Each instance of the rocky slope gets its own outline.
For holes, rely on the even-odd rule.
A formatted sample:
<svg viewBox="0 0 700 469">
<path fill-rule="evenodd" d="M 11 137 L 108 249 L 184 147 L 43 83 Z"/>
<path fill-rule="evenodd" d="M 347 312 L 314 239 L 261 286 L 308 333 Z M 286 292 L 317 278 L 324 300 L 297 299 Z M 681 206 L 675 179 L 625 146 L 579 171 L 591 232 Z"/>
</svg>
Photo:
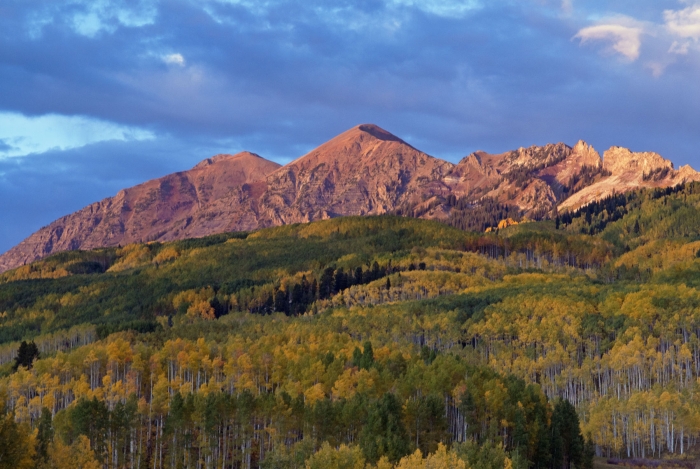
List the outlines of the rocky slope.
<svg viewBox="0 0 700 469">
<path fill-rule="evenodd" d="M 512 204 L 531 215 L 552 212 L 559 202 L 568 196 L 571 191 L 572 182 L 584 172 L 596 176 L 600 173 L 602 163 L 600 157 L 595 150 L 584 142 L 580 142 L 572 148 L 562 143 L 546 145 L 542 147 L 534 146 L 494 155 L 483 152 L 476 152 L 463 159 L 453 170 L 447 178 L 451 193 L 458 197 L 465 197 L 475 200 L 484 197 L 490 197 L 501 203 Z"/>
<path fill-rule="evenodd" d="M 561 203 L 558 207 L 560 211 L 577 209 L 595 200 L 617 193 L 625 192 L 642 187 L 667 187 L 689 182 L 700 180 L 700 174 L 687 165 L 675 170 L 672 163 L 656 153 L 646 152 L 638 153 L 632 152 L 628 149 L 619 147 L 612 147 L 604 153 L 602 163 L 605 176 L 575 193 Z"/>
<path fill-rule="evenodd" d="M 522 215 L 537 218 L 562 210 L 571 210 L 611 193 L 643 187 L 662 187 L 700 179 L 700 174 L 687 166 L 675 171 L 671 163 L 655 153 L 635 153 L 614 146 L 603 157 L 585 142 L 578 142 L 573 148 L 561 143 L 519 149 L 501 154 L 473 153 L 455 165 L 423 153 L 392 134 L 374 125 L 365 124 L 350 129 L 284 167 L 247 152 L 231 155 L 219 155 L 203 161 L 190 170 L 170 175 L 121 191 L 116 195 L 62 218 L 43 228 L 0 257 L 0 272 L 10 269 L 60 251 L 108 246 L 155 240 L 161 241 L 203 236 L 226 231 L 245 230 L 347 215 L 370 215 L 394 212 L 427 218 L 449 219 L 458 201 L 463 206 L 477 206 L 485 200 L 511 207 Z"/>
<path fill-rule="evenodd" d="M 422 201 L 422 197 L 432 185 L 441 186 L 441 182 L 452 169 L 454 165 L 423 153 L 393 135 L 374 125 L 360 125 L 342 134 L 268 176 L 266 182 L 267 188 L 260 200 L 260 220 L 265 226 L 300 222 L 345 215 L 372 215 L 390 212 L 402 204 L 414 205 Z"/>
<path fill-rule="evenodd" d="M 236 155 L 220 155 L 204 160 L 189 171 L 179 172 L 120 191 L 117 195 L 92 204 L 74 213 L 61 218 L 36 232 L 0 257 L 0 272 L 25 264 L 60 251 L 122 245 L 137 242 L 155 240 L 168 240 L 206 235 L 226 229 L 224 219 L 211 226 L 195 226 L 192 221 L 207 217 L 220 200 L 227 199 L 247 183 L 258 181 L 281 166 L 252 153 L 244 152 Z"/>
</svg>

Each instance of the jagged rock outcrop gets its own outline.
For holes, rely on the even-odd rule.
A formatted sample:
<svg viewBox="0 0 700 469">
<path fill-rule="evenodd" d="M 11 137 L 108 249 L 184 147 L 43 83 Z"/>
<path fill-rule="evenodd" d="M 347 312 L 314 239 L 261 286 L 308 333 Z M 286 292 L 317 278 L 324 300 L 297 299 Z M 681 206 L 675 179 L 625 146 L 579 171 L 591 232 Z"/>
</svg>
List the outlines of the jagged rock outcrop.
<svg viewBox="0 0 700 469">
<path fill-rule="evenodd" d="M 604 153 L 602 166 L 605 173 L 603 177 L 578 191 L 559 205 L 559 211 L 575 210 L 595 200 L 609 196 L 615 193 L 621 193 L 640 188 L 668 187 L 693 181 L 700 181 L 700 174 L 687 165 L 675 171 L 672 162 L 653 152 L 633 152 L 628 149 L 620 147 L 612 147 Z"/>
<path fill-rule="evenodd" d="M 481 197 L 489 197 L 503 203 L 514 205 L 531 216 L 555 211 L 558 203 L 565 199 L 584 174 L 590 179 L 597 177 L 601 172 L 602 162 L 598 153 L 590 146 L 581 140 L 572 148 L 562 143 L 524 148 L 501 154 L 490 154 L 483 152 L 476 152 L 462 160 L 446 178 L 451 190 L 456 196 L 465 197 L 477 200 Z"/>
<path fill-rule="evenodd" d="M 614 146 L 601 157 L 591 146 L 580 140 L 573 148 L 561 143 L 523 148 L 500 154 L 477 151 L 455 165 L 423 153 L 394 135 L 372 124 L 364 124 L 346 131 L 284 167 L 247 152 L 231 155 L 220 155 L 204 160 L 190 170 L 173 174 L 135 186 L 60 219 L 41 229 L 0 257 L 0 272 L 28 263 L 59 251 L 122 245 L 135 242 L 172 240 L 342 216 L 399 213 L 426 218 L 449 219 L 459 200 L 462 206 L 477 206 L 486 200 L 511 207 L 525 217 L 536 218 L 552 214 L 557 211 L 575 209 L 609 194 L 644 187 L 663 187 L 700 179 L 700 174 L 686 165 L 676 172 L 669 161 L 654 153 L 636 153 Z"/>
</svg>

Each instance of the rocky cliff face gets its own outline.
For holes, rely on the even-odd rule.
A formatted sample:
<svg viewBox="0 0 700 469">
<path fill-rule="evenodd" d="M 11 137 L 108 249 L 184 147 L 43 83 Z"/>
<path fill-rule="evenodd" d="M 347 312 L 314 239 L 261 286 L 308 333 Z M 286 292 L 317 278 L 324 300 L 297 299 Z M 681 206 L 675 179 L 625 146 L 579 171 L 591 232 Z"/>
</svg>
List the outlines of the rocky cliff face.
<svg viewBox="0 0 700 469">
<path fill-rule="evenodd" d="M 687 166 L 675 170 L 672 163 L 656 153 L 648 152 L 636 153 L 621 147 L 612 147 L 604 153 L 602 165 L 605 176 L 582 188 L 561 203 L 558 207 L 560 211 L 577 209 L 595 200 L 609 196 L 615 192 L 620 193 L 643 187 L 651 188 L 675 186 L 679 184 L 694 181 L 700 181 L 700 173 Z"/>
<path fill-rule="evenodd" d="M 218 155 L 203 161 L 190 170 L 170 175 L 121 191 L 115 196 L 93 204 L 58 220 L 43 228 L 0 257 L 0 272 L 28 263 L 59 251 L 122 245 L 135 242 L 172 240 L 203 236 L 227 231 L 246 230 L 348 215 L 371 215 L 395 212 L 428 218 L 448 219 L 457 199 L 475 206 L 487 199 L 514 207 L 524 215 L 537 218 L 561 210 L 572 210 L 612 193 L 644 187 L 663 187 L 700 179 L 700 174 L 686 166 L 677 171 L 669 161 L 654 153 L 636 153 L 614 146 L 601 157 L 591 146 L 582 141 L 571 147 L 561 143 L 519 149 L 501 154 L 474 152 L 456 165 L 427 155 L 376 125 L 364 124 L 347 131 L 284 167 L 247 152 L 231 155 Z"/>
<path fill-rule="evenodd" d="M 120 191 L 117 195 L 92 204 L 74 213 L 61 218 L 36 232 L 0 257 L 0 271 L 4 271 L 60 251 L 122 245 L 137 242 L 156 240 L 168 240 L 201 236 L 224 230 L 227 226 L 223 218 L 210 225 L 193 223 L 219 213 L 212 207 L 217 207 L 222 200 L 228 200 L 246 184 L 262 179 L 281 166 L 251 153 L 246 152 L 235 155 L 218 155 L 203 161 L 189 171 L 179 172 Z"/>
<path fill-rule="evenodd" d="M 266 226 L 307 221 L 345 215 L 374 215 L 390 212 L 403 204 L 418 204 L 431 185 L 442 186 L 441 180 L 453 169 L 453 164 L 432 157 L 414 148 L 400 139 L 374 125 L 362 125 L 349 130 L 267 177 L 266 182 L 267 187 L 259 202 L 261 222 Z"/>
<path fill-rule="evenodd" d="M 600 177 L 602 162 L 598 153 L 590 146 L 581 140 L 572 148 L 562 143 L 524 148 L 502 154 L 494 155 L 483 152 L 477 152 L 463 159 L 447 177 L 451 192 L 457 196 L 477 200 L 482 197 L 489 197 L 501 203 L 514 205 L 530 216 L 552 212 L 562 200 L 566 199 L 582 178 L 593 179 Z"/>
</svg>

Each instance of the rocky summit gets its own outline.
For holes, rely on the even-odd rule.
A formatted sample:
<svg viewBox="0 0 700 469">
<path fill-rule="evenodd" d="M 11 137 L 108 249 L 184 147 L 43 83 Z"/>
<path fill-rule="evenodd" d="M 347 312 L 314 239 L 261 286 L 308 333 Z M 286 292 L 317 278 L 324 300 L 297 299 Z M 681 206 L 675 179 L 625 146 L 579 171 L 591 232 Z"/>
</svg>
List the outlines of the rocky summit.
<svg viewBox="0 0 700 469">
<path fill-rule="evenodd" d="M 559 211 L 575 210 L 595 200 L 617 193 L 644 187 L 668 187 L 700 179 L 700 173 L 687 166 L 675 170 L 672 163 L 655 153 L 635 153 L 625 148 L 613 147 L 601 155 L 582 140 L 572 147 L 561 143 L 523 148 L 500 154 L 491 154 L 481 151 L 470 154 L 455 165 L 424 153 L 376 125 L 362 124 L 349 130 L 283 167 L 250 152 L 210 157 L 191 169 L 140 184 L 57 220 L 33 234 L 0 257 L 0 273 L 61 251 L 123 245 L 137 242 L 164 241 L 204 236 L 222 232 L 247 230 L 342 216 L 396 213 L 424 218 L 449 220 L 459 208 L 483 205 L 509 207 L 510 211 L 533 219 L 551 216 Z"/>
</svg>

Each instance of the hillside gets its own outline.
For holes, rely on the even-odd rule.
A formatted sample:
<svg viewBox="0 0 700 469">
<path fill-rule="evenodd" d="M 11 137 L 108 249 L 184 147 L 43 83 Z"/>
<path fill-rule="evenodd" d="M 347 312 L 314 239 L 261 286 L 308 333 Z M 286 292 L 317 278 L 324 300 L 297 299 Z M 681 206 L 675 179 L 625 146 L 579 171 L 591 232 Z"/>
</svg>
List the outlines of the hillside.
<svg viewBox="0 0 700 469">
<path fill-rule="evenodd" d="M 538 219 L 553 217 L 558 212 L 570 211 L 610 195 L 645 187 L 669 187 L 700 179 L 700 174 L 687 166 L 675 171 L 671 162 L 654 153 L 637 153 L 615 147 L 605 152 L 604 159 L 588 144 L 579 141 L 573 148 L 561 143 L 519 149 L 501 154 L 473 153 L 455 165 L 423 153 L 392 134 L 372 124 L 363 124 L 350 129 L 283 167 L 247 152 L 236 155 L 222 155 L 205 160 L 192 169 L 141 184 L 62 218 L 39 230 L 0 257 L 0 273 L 61 251 L 116 246 L 139 242 L 175 240 L 346 216 L 391 213 L 442 221 L 467 230 L 482 231 L 508 217 Z"/>
<path fill-rule="evenodd" d="M 475 467 L 552 467 L 563 445 L 575 444 L 587 451 L 571 455 L 585 468 L 585 455 L 646 458 L 681 458 L 695 447 L 700 431 L 700 406 L 694 396 L 700 376 L 700 182 L 672 188 L 639 190 L 611 196 L 553 220 L 515 225 L 488 234 L 468 233 L 438 222 L 392 216 L 348 217 L 179 241 L 60 253 L 1 275 L 0 287 L 0 399 L 14 414 L 19 430 L 53 422 L 56 434 L 50 445 L 66 445 L 113 467 L 128 467 L 133 459 L 159 468 L 202 459 L 217 467 L 330 467 L 328 462 L 342 458 L 375 467 L 424 467 L 424 457 L 450 459 Z M 20 340 L 31 340 L 37 344 L 39 359 L 13 372 Z"/>
</svg>

